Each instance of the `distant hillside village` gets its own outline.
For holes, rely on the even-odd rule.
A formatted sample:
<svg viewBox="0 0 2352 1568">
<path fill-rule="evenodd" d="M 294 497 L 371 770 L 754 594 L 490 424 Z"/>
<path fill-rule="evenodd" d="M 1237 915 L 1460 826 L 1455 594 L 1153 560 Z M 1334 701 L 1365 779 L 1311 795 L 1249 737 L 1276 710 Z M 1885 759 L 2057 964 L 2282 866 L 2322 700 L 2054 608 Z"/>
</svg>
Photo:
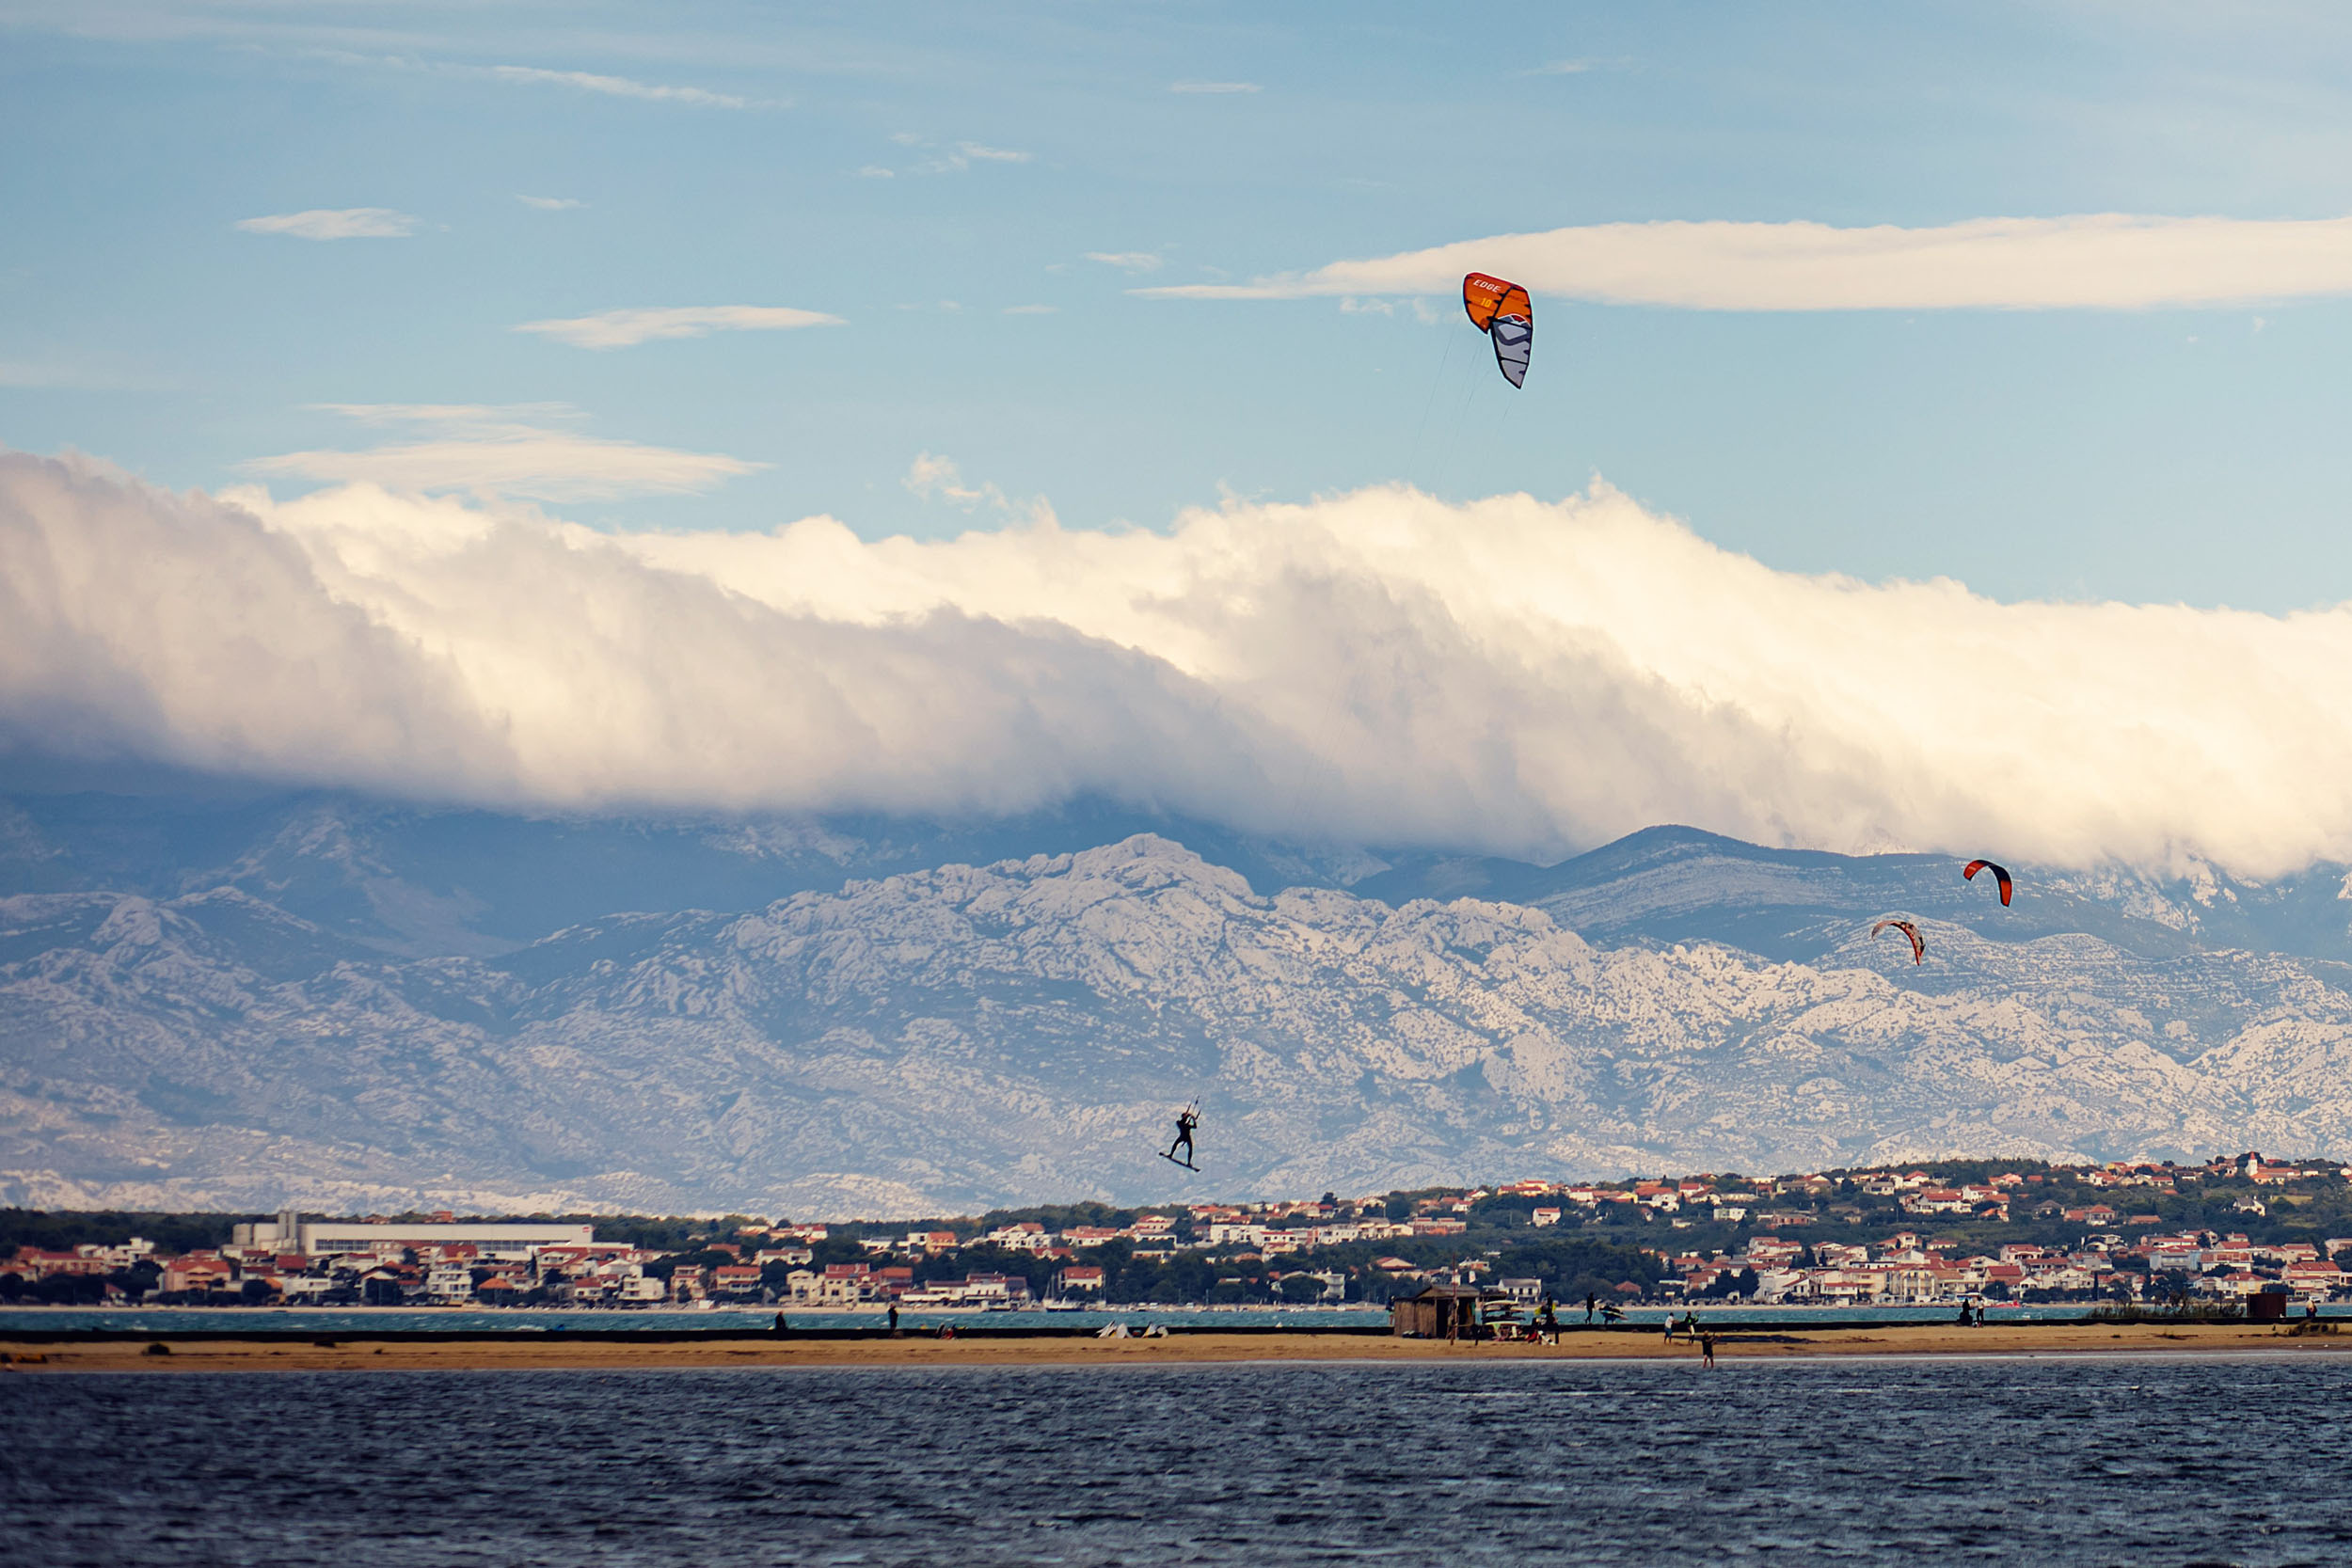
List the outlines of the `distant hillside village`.
<svg viewBox="0 0 2352 1568">
<path fill-rule="evenodd" d="M 945 1310 L 1078 1304 L 1371 1305 L 1447 1285 L 1534 1303 L 1674 1304 L 1702 1300 L 1849 1306 L 1969 1301 L 2220 1304 L 2281 1292 L 2303 1304 L 2352 1296 L 2352 1171 L 2331 1161 L 2274 1162 L 2254 1152 L 2199 1165 L 2127 1162 L 2086 1166 L 1970 1161 L 1755 1179 L 1727 1174 L 1588 1184 L 1540 1180 L 1282 1203 L 1050 1207 L 897 1225 L 583 1215 L 462 1220 L 451 1212 L 352 1219 L 0 1211 L 0 1301 L 18 1306 L 428 1306 L 648 1308 L 713 1303 L 820 1310 Z"/>
</svg>

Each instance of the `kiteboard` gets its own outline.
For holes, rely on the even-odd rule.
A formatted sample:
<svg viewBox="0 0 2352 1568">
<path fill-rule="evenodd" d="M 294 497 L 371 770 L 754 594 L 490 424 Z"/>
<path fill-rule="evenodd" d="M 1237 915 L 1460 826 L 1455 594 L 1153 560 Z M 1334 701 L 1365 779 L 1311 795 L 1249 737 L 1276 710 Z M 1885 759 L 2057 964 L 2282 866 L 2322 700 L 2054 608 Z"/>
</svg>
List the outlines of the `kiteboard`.
<svg viewBox="0 0 2352 1568">
<path fill-rule="evenodd" d="M 1159 1151 L 1162 1158 L 1197 1173 L 1200 1168 L 1189 1161 L 1176 1159 L 1174 1155 L 1167 1151 Z"/>
</svg>

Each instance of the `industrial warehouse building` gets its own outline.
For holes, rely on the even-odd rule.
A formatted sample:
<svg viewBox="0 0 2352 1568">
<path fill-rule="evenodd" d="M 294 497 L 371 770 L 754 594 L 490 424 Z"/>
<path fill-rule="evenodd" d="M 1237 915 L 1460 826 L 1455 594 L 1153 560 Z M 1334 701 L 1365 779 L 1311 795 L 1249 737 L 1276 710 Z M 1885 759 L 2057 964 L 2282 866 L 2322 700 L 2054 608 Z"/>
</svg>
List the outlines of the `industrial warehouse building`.
<svg viewBox="0 0 2352 1568">
<path fill-rule="evenodd" d="M 303 1221 L 291 1210 L 272 1221 L 235 1227 L 233 1245 L 279 1249 L 312 1258 L 356 1253 L 396 1252 L 417 1247 L 470 1244 L 487 1258 L 527 1258 L 535 1247 L 594 1245 L 593 1225 L 563 1224 L 440 1222 L 405 1223 L 341 1221 Z"/>
</svg>

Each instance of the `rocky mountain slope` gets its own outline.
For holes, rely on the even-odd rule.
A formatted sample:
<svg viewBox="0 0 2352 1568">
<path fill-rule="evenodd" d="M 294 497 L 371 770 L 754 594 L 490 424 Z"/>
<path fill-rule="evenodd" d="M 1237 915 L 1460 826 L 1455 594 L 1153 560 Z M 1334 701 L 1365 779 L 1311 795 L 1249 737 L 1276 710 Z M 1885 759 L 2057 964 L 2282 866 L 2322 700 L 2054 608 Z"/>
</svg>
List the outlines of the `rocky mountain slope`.
<svg viewBox="0 0 2352 1568">
<path fill-rule="evenodd" d="M 2010 911 L 1942 858 L 1805 856 L 1663 828 L 1551 868 L 1222 843 L 1252 878 L 1153 832 L 1065 853 L 894 869 L 961 847 L 953 830 L 837 824 L 533 824 L 500 836 L 479 814 L 392 813 L 321 800 L 242 805 L 199 833 L 50 799 L 0 817 L 0 1200 L 45 1204 L 597 1205 L 821 1214 L 935 1212 L 1022 1200 L 1358 1191 L 1437 1181 L 1675 1168 L 1775 1170 L 1955 1151 L 2108 1156 L 2249 1147 L 2352 1154 L 2352 1010 L 2341 867 L 2282 886 L 2027 875 Z M 580 918 L 525 941 L 531 914 L 688 888 L 769 895 L 720 912 L 672 907 Z M 1202 1104 L 1200 1177 L 1155 1157 L 1175 1106 Z M 1931 944 L 1925 966 L 1867 923 L 1889 911 L 1915 916 Z"/>
</svg>

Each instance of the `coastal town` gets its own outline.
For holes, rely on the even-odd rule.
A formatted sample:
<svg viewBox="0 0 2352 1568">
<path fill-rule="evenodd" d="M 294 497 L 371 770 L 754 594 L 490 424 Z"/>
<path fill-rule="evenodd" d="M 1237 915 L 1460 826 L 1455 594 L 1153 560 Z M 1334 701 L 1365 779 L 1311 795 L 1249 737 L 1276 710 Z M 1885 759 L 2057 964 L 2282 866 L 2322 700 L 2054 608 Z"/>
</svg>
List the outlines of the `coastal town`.
<svg viewBox="0 0 2352 1568">
<path fill-rule="evenodd" d="M 1725 1174 L 1604 1182 L 1517 1181 L 1343 1199 L 1111 1208 L 1088 1203 L 920 1222 L 801 1223 L 747 1217 L 365 1215 L 360 1217 L 109 1214 L 0 1210 L 0 1303 L 22 1307 L 435 1307 L 638 1309 L 736 1306 L 818 1312 L 1057 1309 L 1114 1305 L 1375 1306 L 1438 1286 L 1535 1307 L 1546 1300 L 1589 1309 L 1710 1302 L 1811 1307 L 2068 1302 L 2248 1311 L 2250 1297 L 2308 1310 L 2352 1294 L 2352 1169 L 2332 1161 L 2274 1161 L 2251 1152 L 2196 1164 L 1947 1162 L 1753 1179 Z"/>
</svg>

